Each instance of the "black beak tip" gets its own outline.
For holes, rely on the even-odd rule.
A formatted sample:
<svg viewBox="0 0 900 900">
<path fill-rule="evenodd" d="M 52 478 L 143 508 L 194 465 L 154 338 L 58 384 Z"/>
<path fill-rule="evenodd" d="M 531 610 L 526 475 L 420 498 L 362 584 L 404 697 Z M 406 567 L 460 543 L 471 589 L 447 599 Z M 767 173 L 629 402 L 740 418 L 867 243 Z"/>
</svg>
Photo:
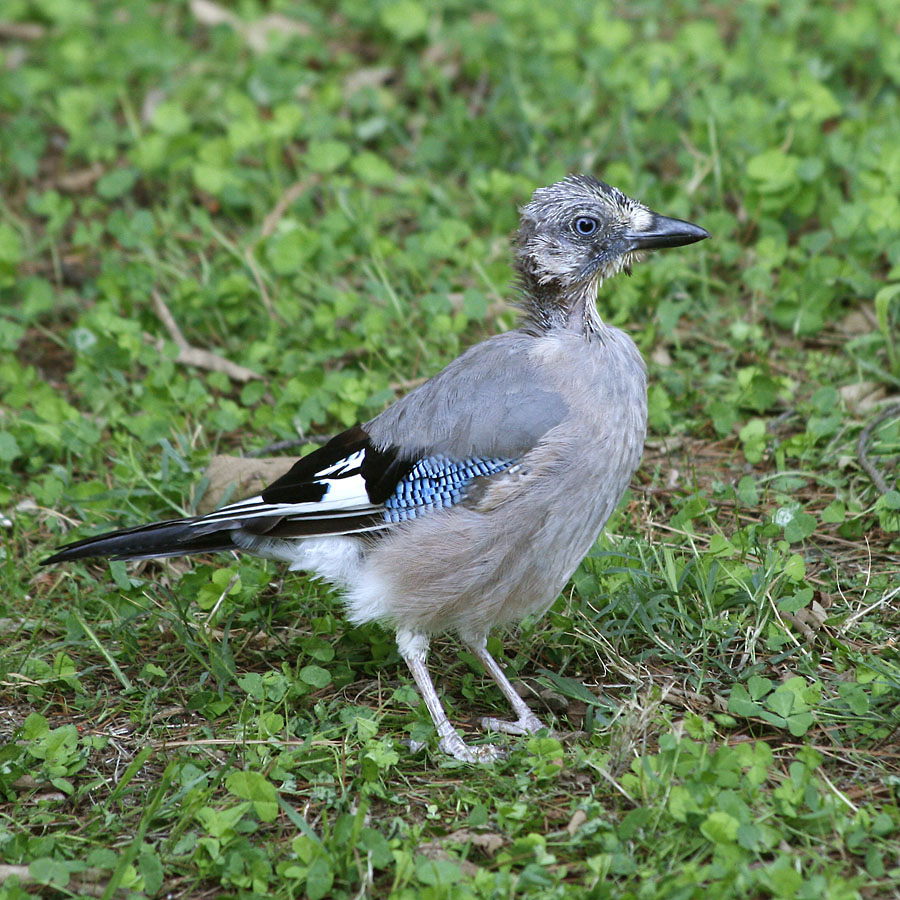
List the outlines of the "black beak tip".
<svg viewBox="0 0 900 900">
<path fill-rule="evenodd" d="M 689 243 L 707 239 L 711 237 L 710 233 L 705 229 L 692 223 L 685 223 L 689 228 L 685 229 L 685 233 L 690 237 Z"/>
<path fill-rule="evenodd" d="M 640 232 L 632 233 L 630 237 L 634 249 L 644 250 L 668 248 L 688 245 L 711 237 L 706 229 L 687 221 L 662 216 L 657 214 L 647 228 Z"/>
</svg>

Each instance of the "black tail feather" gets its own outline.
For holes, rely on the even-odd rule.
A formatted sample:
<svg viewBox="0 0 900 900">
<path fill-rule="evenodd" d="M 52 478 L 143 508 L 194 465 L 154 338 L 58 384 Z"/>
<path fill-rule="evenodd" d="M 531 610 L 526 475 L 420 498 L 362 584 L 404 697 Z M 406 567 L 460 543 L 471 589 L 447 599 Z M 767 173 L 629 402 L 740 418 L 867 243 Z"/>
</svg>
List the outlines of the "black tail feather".
<svg viewBox="0 0 900 900">
<path fill-rule="evenodd" d="M 51 556 L 41 561 L 41 566 L 85 558 L 138 559 L 180 556 L 208 552 L 237 549 L 231 538 L 231 529 L 224 529 L 210 533 L 198 534 L 192 526 L 198 519 L 191 518 L 165 521 L 102 534 L 75 542 L 61 548 Z"/>
</svg>

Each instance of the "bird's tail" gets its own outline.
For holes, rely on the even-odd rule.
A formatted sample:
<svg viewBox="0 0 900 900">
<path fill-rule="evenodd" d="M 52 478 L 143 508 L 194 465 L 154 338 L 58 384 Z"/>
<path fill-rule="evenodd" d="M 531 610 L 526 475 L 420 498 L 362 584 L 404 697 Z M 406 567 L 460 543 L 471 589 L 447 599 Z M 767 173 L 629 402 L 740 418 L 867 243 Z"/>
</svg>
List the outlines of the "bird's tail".
<svg viewBox="0 0 900 900">
<path fill-rule="evenodd" d="M 160 522 L 107 533 L 84 539 L 65 546 L 40 563 L 45 565 L 85 558 L 137 559 L 167 557 L 225 550 L 237 548 L 231 538 L 232 528 L 227 527 L 204 532 L 196 527 L 197 518 L 186 518 Z"/>
</svg>

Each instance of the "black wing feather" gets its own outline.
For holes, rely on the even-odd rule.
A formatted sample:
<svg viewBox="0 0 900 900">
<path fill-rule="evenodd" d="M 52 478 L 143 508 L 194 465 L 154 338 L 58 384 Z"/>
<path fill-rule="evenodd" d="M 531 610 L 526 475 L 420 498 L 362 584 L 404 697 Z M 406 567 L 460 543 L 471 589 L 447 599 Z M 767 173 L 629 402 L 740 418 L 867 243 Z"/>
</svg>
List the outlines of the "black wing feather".
<svg viewBox="0 0 900 900">
<path fill-rule="evenodd" d="M 267 503 L 319 502 L 326 491 L 319 478 L 324 470 L 339 463 L 353 454 L 364 451 L 360 469 L 370 501 L 374 504 L 382 504 L 394 491 L 398 484 L 411 470 L 419 455 L 402 454 L 397 447 L 378 448 L 372 442 L 367 432 L 360 426 L 354 426 L 336 436 L 323 446 L 298 460 L 290 470 L 266 488 L 261 495 Z"/>
<path fill-rule="evenodd" d="M 49 564 L 82 558 L 105 557 L 116 559 L 153 558 L 237 549 L 230 535 L 237 528 L 255 534 L 284 538 L 362 532 L 387 526 L 384 516 L 370 508 L 383 504 L 413 467 L 417 460 L 405 458 L 396 447 L 376 448 L 362 427 L 356 426 L 339 434 L 323 446 L 298 460 L 287 473 L 268 486 L 256 500 L 240 501 L 206 516 L 160 522 L 102 534 L 67 545 L 41 563 Z M 356 509 L 316 511 L 313 505 L 322 501 L 329 489 L 328 483 L 355 476 L 362 476 L 369 502 Z M 313 504 L 311 509 L 280 515 L 279 504 Z M 263 508 L 267 504 L 276 505 L 269 516 Z M 351 464 L 354 454 L 360 454 L 360 458 Z"/>
</svg>

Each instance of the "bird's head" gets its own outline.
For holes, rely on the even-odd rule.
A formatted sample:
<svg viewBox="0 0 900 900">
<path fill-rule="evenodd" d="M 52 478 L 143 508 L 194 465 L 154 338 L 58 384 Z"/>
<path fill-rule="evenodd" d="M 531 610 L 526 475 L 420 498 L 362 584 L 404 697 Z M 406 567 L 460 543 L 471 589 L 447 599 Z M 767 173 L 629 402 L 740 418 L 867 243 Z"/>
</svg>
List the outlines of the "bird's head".
<svg viewBox="0 0 900 900">
<path fill-rule="evenodd" d="M 707 230 L 688 222 L 660 215 L 616 188 L 585 175 L 571 175 L 561 181 L 535 191 L 531 201 L 522 209 L 516 257 L 516 265 L 525 282 L 542 286 L 557 285 L 565 292 L 610 277 L 623 269 L 630 273 L 631 265 L 642 258 L 641 251 L 686 245 L 709 237 Z"/>
</svg>

